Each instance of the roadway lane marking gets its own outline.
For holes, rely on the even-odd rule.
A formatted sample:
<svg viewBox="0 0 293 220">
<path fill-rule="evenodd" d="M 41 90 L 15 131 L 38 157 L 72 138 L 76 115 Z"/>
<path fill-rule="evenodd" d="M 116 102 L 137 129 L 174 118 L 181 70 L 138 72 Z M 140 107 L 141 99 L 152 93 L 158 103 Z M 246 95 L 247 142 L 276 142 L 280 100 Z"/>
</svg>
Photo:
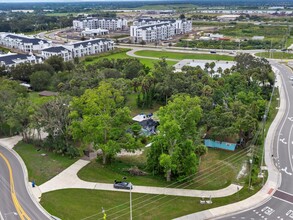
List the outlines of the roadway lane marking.
<svg viewBox="0 0 293 220">
<path fill-rule="evenodd" d="M 7 158 L 0 152 L 0 156 L 5 162 L 9 171 L 10 181 L 10 188 L 12 200 L 18 214 L 21 219 L 22 220 L 31 220 L 20 204 L 17 198 L 14 186 L 14 182 L 12 170 L 11 166 Z"/>
<path fill-rule="evenodd" d="M 293 174 L 287 171 L 287 167 L 284 168 L 282 168 L 281 171 L 283 171 L 287 174 L 291 176 Z"/>
<path fill-rule="evenodd" d="M 267 206 L 264 208 L 260 210 L 266 214 L 266 215 L 270 215 L 275 212 L 275 210 L 268 206 Z"/>
<path fill-rule="evenodd" d="M 286 216 L 291 217 L 289 218 L 293 219 L 293 211 L 291 210 L 289 210 L 286 214 Z"/>
<path fill-rule="evenodd" d="M 286 143 L 285 138 L 283 138 L 279 140 L 284 144 L 287 144 L 287 141 Z"/>
<path fill-rule="evenodd" d="M 293 198 L 293 194 L 286 192 L 282 190 L 278 189 L 278 191 L 279 191 L 286 194 L 291 195 Z"/>
</svg>

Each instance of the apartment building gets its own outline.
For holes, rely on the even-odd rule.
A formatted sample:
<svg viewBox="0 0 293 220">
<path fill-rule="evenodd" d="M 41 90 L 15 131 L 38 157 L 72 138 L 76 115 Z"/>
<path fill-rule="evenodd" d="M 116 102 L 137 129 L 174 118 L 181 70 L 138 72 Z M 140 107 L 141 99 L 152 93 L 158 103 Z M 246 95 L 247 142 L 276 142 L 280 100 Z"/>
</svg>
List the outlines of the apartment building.
<svg viewBox="0 0 293 220">
<path fill-rule="evenodd" d="M 9 54 L 4 54 L 0 55 L 0 66 L 11 67 L 15 66 L 22 63 L 30 63 L 34 64 L 38 63 L 42 63 L 43 61 L 41 57 L 35 56 L 31 54 L 30 55 L 13 53 L 7 53 Z"/>
<path fill-rule="evenodd" d="M 141 26 L 155 24 L 163 23 L 167 22 L 171 24 L 174 24 L 176 29 L 175 30 L 175 34 L 184 34 L 192 31 L 192 21 L 183 19 L 184 20 L 178 19 L 149 19 L 145 18 L 147 19 L 139 19 L 133 22 L 133 26 Z"/>
<path fill-rule="evenodd" d="M 1 34 L 0 35 L 0 45 L 2 45 L 5 47 L 18 50 L 23 52 L 26 53 L 30 53 L 42 50 L 44 48 L 49 47 L 51 43 L 48 41 L 39 38 L 26 36 L 22 34 L 15 34 L 7 33 L 3 33 Z"/>
<path fill-rule="evenodd" d="M 115 49 L 114 48 L 114 42 L 110 40 L 106 39 L 92 39 L 90 40 L 82 41 L 60 46 L 52 47 L 42 50 L 42 56 L 46 59 L 50 57 L 55 55 L 63 57 L 64 61 L 68 61 L 73 59 L 75 57 L 83 57 L 88 55 L 92 55 L 111 50 Z"/>
<path fill-rule="evenodd" d="M 87 29 L 105 29 L 111 31 L 121 30 L 125 30 L 128 28 L 127 21 L 128 20 L 121 18 L 123 19 L 117 18 L 119 19 L 98 18 L 86 18 L 88 19 L 80 20 L 73 20 L 73 26 L 74 30 L 81 31 Z"/>
<path fill-rule="evenodd" d="M 45 58 L 43 59 L 47 59 L 52 56 L 60 56 L 66 61 L 72 60 L 72 50 L 69 46 L 68 48 L 63 46 L 54 46 L 42 50 L 41 54 L 43 55 L 41 56 Z"/>
<path fill-rule="evenodd" d="M 187 33 L 192 31 L 192 23 L 191 21 L 183 20 L 166 20 L 144 19 L 140 19 L 136 21 L 134 21 L 134 22 L 130 29 L 130 35 L 132 39 L 133 42 L 139 42 L 143 41 L 150 42 L 154 42 L 162 40 L 167 40 L 171 39 L 174 35 L 183 34 Z"/>
</svg>

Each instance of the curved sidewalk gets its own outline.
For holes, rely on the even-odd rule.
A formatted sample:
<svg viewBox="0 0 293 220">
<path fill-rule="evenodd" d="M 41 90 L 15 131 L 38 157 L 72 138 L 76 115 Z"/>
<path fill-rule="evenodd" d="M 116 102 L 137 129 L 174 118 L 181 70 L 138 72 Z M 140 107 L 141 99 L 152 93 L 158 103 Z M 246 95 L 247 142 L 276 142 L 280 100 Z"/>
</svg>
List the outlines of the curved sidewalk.
<svg viewBox="0 0 293 220">
<path fill-rule="evenodd" d="M 44 193 L 56 190 L 72 188 L 87 189 L 105 190 L 112 191 L 122 191 L 129 192 L 129 190 L 125 190 L 117 189 L 113 188 L 113 184 L 105 183 L 101 183 L 89 182 L 81 180 L 77 175 L 78 171 L 89 163 L 89 161 L 79 160 L 56 176 L 50 180 L 43 184 L 39 186 L 41 193 Z M 216 190 L 211 190 L 207 191 L 203 190 L 181 189 L 177 188 L 155 187 L 147 186 L 134 186 L 132 192 L 137 193 L 158 194 L 175 196 L 198 197 L 210 197 L 215 198 L 228 196 L 233 194 L 239 191 L 243 186 L 232 184 L 224 189 Z"/>
</svg>

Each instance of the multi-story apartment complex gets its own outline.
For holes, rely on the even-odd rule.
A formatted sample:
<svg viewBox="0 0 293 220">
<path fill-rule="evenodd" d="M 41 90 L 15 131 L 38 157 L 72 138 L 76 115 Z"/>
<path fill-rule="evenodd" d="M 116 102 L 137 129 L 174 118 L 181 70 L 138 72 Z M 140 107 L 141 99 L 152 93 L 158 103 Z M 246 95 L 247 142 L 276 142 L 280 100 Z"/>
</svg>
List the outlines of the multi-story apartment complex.
<svg viewBox="0 0 293 220">
<path fill-rule="evenodd" d="M 13 53 L 10 53 L 6 54 L 0 55 L 0 66 L 10 67 L 15 66 L 21 63 L 31 63 L 33 64 L 38 63 L 42 63 L 43 61 L 41 57 L 35 56 L 31 54 L 29 55 Z"/>
<path fill-rule="evenodd" d="M 83 41 L 61 46 L 50 47 L 43 50 L 42 51 L 42 56 L 46 59 L 52 56 L 57 55 L 63 57 L 64 61 L 72 60 L 75 57 L 83 57 L 89 55 L 97 54 L 103 52 L 109 51 L 114 49 L 114 42 L 110 40 L 106 39 L 96 39 L 92 40 L 89 40 Z"/>
<path fill-rule="evenodd" d="M 133 22 L 133 26 L 131 26 L 130 31 L 130 36 L 132 37 L 132 41 L 135 42 L 139 42 L 143 41 L 150 42 L 154 42 L 162 40 L 167 40 L 173 37 L 174 35 L 183 34 L 187 33 L 192 31 L 192 22 L 187 20 L 178 20 L 172 19 L 167 20 L 145 19 L 140 19 L 138 20 Z"/>
<path fill-rule="evenodd" d="M 123 19 L 117 18 L 119 19 L 98 18 L 86 18 L 88 19 L 80 20 L 73 20 L 73 26 L 74 30 L 83 31 L 81 30 L 90 29 L 97 29 L 99 28 L 108 30 L 112 31 L 121 30 L 126 30 L 128 26 L 127 24 L 127 20 L 122 18 Z"/>
<path fill-rule="evenodd" d="M 20 34 L 3 33 L 1 34 L 0 35 L 0 45 L 2 45 L 5 47 L 11 48 L 14 49 L 27 53 L 29 53 L 42 50 L 42 49 L 50 46 L 50 42 L 47 41 L 39 38 L 31 37 Z"/>
</svg>

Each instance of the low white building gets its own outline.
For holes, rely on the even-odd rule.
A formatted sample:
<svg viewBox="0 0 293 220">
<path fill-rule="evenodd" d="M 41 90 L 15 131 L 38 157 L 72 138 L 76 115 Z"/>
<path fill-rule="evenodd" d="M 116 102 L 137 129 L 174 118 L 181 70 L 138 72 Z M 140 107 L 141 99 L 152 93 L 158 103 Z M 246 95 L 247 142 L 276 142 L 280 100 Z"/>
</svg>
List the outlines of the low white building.
<svg viewBox="0 0 293 220">
<path fill-rule="evenodd" d="M 133 42 L 139 42 L 143 41 L 150 42 L 154 42 L 162 40 L 169 40 L 175 35 L 188 33 L 192 31 L 192 23 L 191 21 L 183 20 L 165 20 L 143 19 L 139 19 L 133 23 L 133 26 L 131 26 L 130 31 L 130 35 L 132 39 Z"/>
<path fill-rule="evenodd" d="M 11 48 L 12 49 L 16 49 L 22 51 L 26 53 L 29 53 L 42 50 L 43 49 L 50 46 L 51 43 L 43 39 L 32 37 L 26 36 L 22 34 L 15 34 L 7 33 L 3 33 L 1 34 L 0 35 L 0 45 L 2 45 L 5 47 Z"/>
<path fill-rule="evenodd" d="M 102 35 L 106 35 L 109 34 L 109 30 L 99 28 L 97 29 L 90 29 L 86 28 L 85 30 L 81 32 L 81 35 L 85 37 L 94 37 Z"/>
<path fill-rule="evenodd" d="M 254 36 L 250 39 L 253 40 L 263 41 L 265 37 L 263 36 Z"/>
<path fill-rule="evenodd" d="M 82 41 L 69 44 L 61 46 L 51 47 L 42 50 L 42 56 L 46 59 L 50 57 L 55 55 L 63 57 L 64 61 L 68 61 L 73 59 L 75 57 L 83 57 L 88 55 L 92 55 L 108 51 L 114 49 L 114 43 L 112 40 L 104 39 L 92 39 L 90 40 Z"/>
<path fill-rule="evenodd" d="M 108 30 L 112 31 L 121 30 L 126 30 L 128 27 L 128 22 L 126 19 L 122 18 L 114 19 L 116 18 L 111 19 L 105 18 L 86 18 L 88 19 L 80 20 L 73 20 L 73 29 L 79 31 L 81 31 L 87 29 L 91 30 L 92 29 L 97 29 L 99 28 Z"/>
<path fill-rule="evenodd" d="M 220 22 L 224 22 L 235 21 L 239 16 L 240 18 L 240 15 L 232 14 L 228 15 L 223 15 L 217 16 L 217 20 L 222 21 Z"/>
<path fill-rule="evenodd" d="M 3 66 L 8 67 L 12 67 L 22 63 L 32 63 L 30 64 L 42 63 L 43 61 L 41 57 L 35 56 L 31 54 L 27 55 L 25 54 L 10 53 L 6 54 L 0 55 L 0 65 Z"/>
</svg>

